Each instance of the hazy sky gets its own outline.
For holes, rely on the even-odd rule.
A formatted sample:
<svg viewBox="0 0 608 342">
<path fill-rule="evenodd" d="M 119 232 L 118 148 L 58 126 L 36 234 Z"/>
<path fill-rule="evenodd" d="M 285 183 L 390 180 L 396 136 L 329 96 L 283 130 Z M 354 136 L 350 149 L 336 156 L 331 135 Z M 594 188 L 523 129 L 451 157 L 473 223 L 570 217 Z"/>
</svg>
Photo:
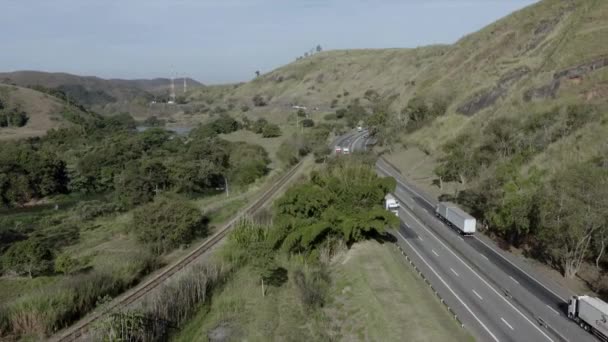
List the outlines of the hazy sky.
<svg viewBox="0 0 608 342">
<path fill-rule="evenodd" d="M 503 16 L 537 1 L 534 0 L 54 0 L 0 0 L 0 71 L 29 70 L 62 71 L 84 75 L 94 75 L 106 78 L 149 78 L 171 76 L 171 70 L 180 75 L 186 74 L 204 83 L 217 83 L 250 80 L 256 69 L 265 72 L 290 62 L 319 43 L 326 49 L 411 47 L 438 43 L 452 43 L 464 35 L 477 30 Z"/>
</svg>

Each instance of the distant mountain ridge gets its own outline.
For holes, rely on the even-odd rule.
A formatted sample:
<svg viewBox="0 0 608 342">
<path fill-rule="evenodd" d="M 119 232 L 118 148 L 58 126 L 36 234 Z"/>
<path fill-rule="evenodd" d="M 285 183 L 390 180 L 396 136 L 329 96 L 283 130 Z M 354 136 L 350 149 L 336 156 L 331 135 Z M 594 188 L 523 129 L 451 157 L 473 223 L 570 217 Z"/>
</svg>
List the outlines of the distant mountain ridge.
<svg viewBox="0 0 608 342">
<path fill-rule="evenodd" d="M 55 88 L 61 90 L 81 104 L 89 107 L 106 105 L 110 103 L 152 99 L 156 95 L 169 92 L 170 80 L 166 78 L 144 79 L 105 79 L 94 76 L 82 76 L 59 72 L 55 73 L 25 70 L 20 71 L 0 73 L 0 83 L 12 84 L 24 87 L 41 86 L 47 88 Z M 191 78 L 186 78 L 188 86 L 194 88 L 203 86 L 203 84 Z M 177 78 L 176 87 L 183 84 L 183 78 Z"/>
</svg>

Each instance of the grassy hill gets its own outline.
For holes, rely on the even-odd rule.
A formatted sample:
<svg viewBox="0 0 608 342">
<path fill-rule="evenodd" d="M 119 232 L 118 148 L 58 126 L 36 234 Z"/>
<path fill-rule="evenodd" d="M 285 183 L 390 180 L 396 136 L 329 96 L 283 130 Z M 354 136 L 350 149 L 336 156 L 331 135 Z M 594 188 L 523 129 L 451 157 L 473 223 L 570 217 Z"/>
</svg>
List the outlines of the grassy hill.
<svg viewBox="0 0 608 342">
<path fill-rule="evenodd" d="M 17 71 L 8 73 L 0 73 L 0 83 L 11 84 L 26 87 L 40 86 L 46 88 L 61 90 L 77 103 L 101 113 L 110 113 L 131 112 L 136 116 L 145 116 L 148 104 L 156 97 L 168 96 L 170 80 L 165 78 L 128 80 L 120 79 L 103 79 L 98 77 L 74 75 L 65 73 L 52 73 L 36 71 Z M 191 90 L 204 85 L 188 77 L 187 82 Z M 183 79 L 178 79 L 176 83 L 177 93 L 182 89 Z"/>
<path fill-rule="evenodd" d="M 62 115 L 66 107 L 66 103 L 60 99 L 50 95 L 31 89 L 0 84 L 0 101 L 4 104 L 5 110 L 15 109 L 18 108 L 26 114 L 28 118 L 24 127 L 0 127 L 0 140 L 26 138 L 44 135 L 49 129 L 64 127 L 72 124 Z M 87 115 L 87 114 L 73 108 L 74 113 L 78 115 Z"/>
<path fill-rule="evenodd" d="M 601 184 L 608 153 L 606 138 L 608 132 L 608 2 L 600 0 L 544 0 L 516 12 L 448 46 L 436 46 L 405 49 L 326 51 L 294 62 L 243 84 L 207 87 L 191 94 L 190 101 L 252 117 L 264 117 L 279 124 L 294 126 L 296 118 L 292 105 L 308 106 L 308 115 L 317 122 L 336 118 L 324 115 L 341 109 L 358 114 L 364 108 L 363 119 L 386 144 L 378 148 L 423 187 L 439 196 L 453 197 L 475 214 L 486 228 L 515 244 L 536 244 L 536 253 L 557 268 L 563 267 L 563 255 L 547 255 L 570 249 L 567 240 L 540 241 L 544 229 L 552 225 L 540 210 L 551 210 L 551 203 L 544 203 L 553 191 L 562 191 L 575 201 L 587 201 L 577 195 L 586 185 L 575 186 L 571 189 L 558 189 L 557 184 L 574 184 L 569 177 L 591 184 Z M 603 235 L 594 236 L 587 258 L 603 257 Z M 589 228 L 582 227 L 580 231 L 564 228 L 551 234 L 555 236 L 561 231 L 579 234 Z M 584 173 L 573 175 L 583 169 L 597 179 L 586 178 Z M 257 94 L 259 102 L 257 107 L 252 101 Z M 573 218 L 573 222 L 582 222 L 581 218 Z M 551 247 L 553 241 L 562 245 Z"/>
<path fill-rule="evenodd" d="M 435 46 L 403 49 L 326 51 L 291 63 L 243 84 L 207 87 L 190 95 L 191 101 L 207 101 L 212 106 L 232 107 L 235 113 L 243 106 L 249 107 L 247 115 L 267 118 L 282 125 L 294 121 L 293 104 L 305 106 L 313 112 L 327 113 L 346 106 L 358 97 L 371 114 L 371 103 L 365 99 L 365 91 L 374 90 L 383 98 L 393 97 L 388 110 L 403 128 L 391 132 L 409 146 L 416 146 L 436 157 L 443 156 L 443 146 L 460 135 L 467 135 L 472 145 L 481 144 L 489 123 L 501 118 L 518 121 L 571 105 L 590 105 L 605 113 L 608 79 L 608 3 L 600 0 L 545 0 L 516 12 L 449 46 Z M 596 115 L 592 121 L 582 123 L 579 133 L 561 137 L 545 146 L 531 164 L 552 166 L 574 148 L 584 156 L 593 156 L 600 145 L 596 139 L 606 133 L 606 124 L 601 124 L 603 115 Z M 405 107 L 412 98 L 422 99 L 429 107 L 440 100 L 447 108 L 445 114 L 427 119 L 418 129 L 407 130 L 408 117 Z M 268 105 L 260 107 L 253 106 L 252 98 L 260 94 Z M 578 136 L 582 137 L 577 146 L 572 139 Z M 564 116 L 557 115 L 554 120 L 565 120 Z"/>
</svg>

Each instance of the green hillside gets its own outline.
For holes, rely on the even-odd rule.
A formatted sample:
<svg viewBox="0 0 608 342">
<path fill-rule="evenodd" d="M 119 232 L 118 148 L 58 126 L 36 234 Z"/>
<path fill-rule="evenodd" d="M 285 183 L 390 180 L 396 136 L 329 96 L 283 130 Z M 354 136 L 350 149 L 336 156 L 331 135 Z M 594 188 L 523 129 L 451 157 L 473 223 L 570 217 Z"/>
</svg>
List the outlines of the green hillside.
<svg viewBox="0 0 608 342">
<path fill-rule="evenodd" d="M 563 183 L 573 186 L 558 189 L 575 201 L 571 206 L 584 205 L 590 199 L 598 213 L 602 211 L 604 189 L 599 186 L 594 197 L 576 197 L 586 186 L 604 184 L 608 129 L 608 2 L 599 0 L 544 0 L 514 13 L 450 45 L 402 49 L 331 51 L 318 53 L 262 75 L 245 84 L 208 87 L 192 94 L 190 100 L 242 116 L 259 117 L 284 125 L 296 123 L 294 105 L 307 106 L 307 116 L 316 121 L 334 120 L 352 126 L 362 119 L 378 139 L 378 149 L 429 192 L 458 201 L 476 215 L 489 231 L 517 246 L 534 249 L 539 257 L 571 277 L 572 265 L 567 266 L 565 259 L 581 257 L 568 242 L 593 237 L 584 255 L 590 262 L 604 258 L 601 230 L 588 226 L 562 229 L 575 235 L 553 244 L 542 239 L 553 223 L 546 221 L 552 204 L 544 200 Z M 585 220 L 572 213 L 573 227 Z M 565 181 L 573 177 L 581 182 Z"/>
<path fill-rule="evenodd" d="M 72 125 L 74 120 L 78 118 L 92 118 L 92 115 L 72 106 L 68 106 L 64 100 L 49 94 L 38 91 L 32 89 L 0 84 L 0 140 L 14 139 L 35 137 L 44 135 L 49 129 L 55 129 Z M 23 122 L 19 124 L 8 124 L 4 125 L 2 121 L 2 116 L 14 114 L 18 113 L 24 117 Z"/>
</svg>

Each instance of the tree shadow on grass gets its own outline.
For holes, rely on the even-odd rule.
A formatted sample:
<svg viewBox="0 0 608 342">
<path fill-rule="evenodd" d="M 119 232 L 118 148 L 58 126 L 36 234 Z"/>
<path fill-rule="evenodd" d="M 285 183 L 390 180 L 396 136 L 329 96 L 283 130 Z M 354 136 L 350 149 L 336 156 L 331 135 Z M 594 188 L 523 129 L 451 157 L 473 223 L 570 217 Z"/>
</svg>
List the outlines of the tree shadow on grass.
<svg viewBox="0 0 608 342">
<path fill-rule="evenodd" d="M 288 280 L 288 270 L 282 267 L 278 267 L 278 268 L 273 269 L 268 276 L 264 277 L 264 282 L 269 285 L 276 286 L 274 287 L 279 287 L 286 283 Z"/>
</svg>

